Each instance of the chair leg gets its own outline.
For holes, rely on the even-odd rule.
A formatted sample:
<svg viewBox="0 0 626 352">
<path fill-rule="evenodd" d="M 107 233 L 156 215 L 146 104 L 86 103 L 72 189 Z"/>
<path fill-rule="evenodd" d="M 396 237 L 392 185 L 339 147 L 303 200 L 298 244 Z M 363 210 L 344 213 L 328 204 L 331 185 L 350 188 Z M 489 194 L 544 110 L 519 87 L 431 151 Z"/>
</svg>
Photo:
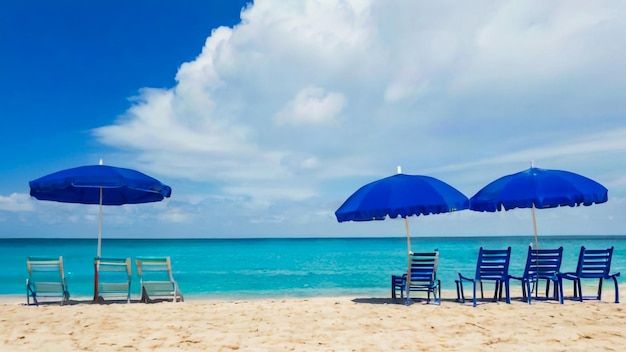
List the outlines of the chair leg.
<svg viewBox="0 0 626 352">
<path fill-rule="evenodd" d="M 145 288 L 143 286 L 142 288 L 142 292 L 140 301 L 143 303 L 150 303 L 150 299 L 147 293 Z"/>
<path fill-rule="evenodd" d="M 509 282 L 508 280 L 504 282 L 505 288 L 506 299 L 506 303 L 508 304 L 512 303 L 510 301 L 510 287 Z"/>
<path fill-rule="evenodd" d="M 481 299 L 484 299 L 483 286 L 483 284 L 481 280 L 480 285 Z M 474 296 L 475 298 L 475 293 L 477 292 L 474 292 Z"/>
<path fill-rule="evenodd" d="M 583 299 L 582 289 L 581 280 L 580 279 L 576 280 L 576 282 L 578 291 L 578 295 L 579 301 L 581 301 L 582 303 Z"/>
<path fill-rule="evenodd" d="M 437 283 L 437 290 L 438 290 L 436 302 L 439 306 L 441 303 L 441 284 L 439 280 Z"/>
<path fill-rule="evenodd" d="M 528 303 L 530 306 L 532 297 L 531 291 L 531 287 L 530 280 L 527 281 L 525 285 L 523 283 L 523 286 L 525 286 L 527 291 L 525 293 L 524 291 L 523 297 L 524 295 Z"/>
<path fill-rule="evenodd" d="M 597 297 L 598 300 L 601 300 L 602 290 L 603 278 L 600 278 L 599 281 L 599 283 Z"/>
<path fill-rule="evenodd" d="M 616 276 L 612 276 L 613 282 L 614 280 L 615 288 L 615 303 L 620 303 L 619 300 L 619 288 Z"/>
<path fill-rule="evenodd" d="M 457 288 L 461 303 L 465 303 L 465 298 L 464 293 L 463 282 L 462 280 L 458 280 L 457 282 L 458 284 Z"/>
<path fill-rule="evenodd" d="M 473 307 L 476 307 L 477 304 L 476 289 L 477 284 L 474 280 L 473 287 Z M 482 282 L 480 283 L 481 287 L 481 298 L 482 296 Z"/>
</svg>

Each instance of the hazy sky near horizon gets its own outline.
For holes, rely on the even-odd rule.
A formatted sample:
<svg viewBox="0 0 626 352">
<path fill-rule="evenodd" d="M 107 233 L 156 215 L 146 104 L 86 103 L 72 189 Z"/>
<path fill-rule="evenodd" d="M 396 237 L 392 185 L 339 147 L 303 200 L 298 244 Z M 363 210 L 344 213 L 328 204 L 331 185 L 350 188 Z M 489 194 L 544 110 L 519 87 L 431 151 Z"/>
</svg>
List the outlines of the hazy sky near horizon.
<svg viewBox="0 0 626 352">
<path fill-rule="evenodd" d="M 96 237 L 98 207 L 38 201 L 29 196 L 28 181 L 62 169 L 98 163 L 137 169 L 173 187 L 172 197 L 164 202 L 104 208 L 103 238 L 138 237 L 218 237 L 404 236 L 404 224 L 398 219 L 358 223 L 337 223 L 333 212 L 361 185 L 394 174 L 399 164 L 404 173 L 437 177 L 470 196 L 498 177 L 528 169 L 532 160 L 537 167 L 572 171 L 594 179 L 609 188 L 609 201 L 599 206 L 537 210 L 539 235 L 626 235 L 626 61 L 626 3 L 618 1 L 470 1 L 364 0 L 150 1 L 37 1 L 4 3 L 0 7 L 0 113 L 1 117 L 0 237 Z M 531 211 L 526 208 L 496 213 L 461 212 L 409 218 L 412 236 L 532 235 Z"/>
</svg>

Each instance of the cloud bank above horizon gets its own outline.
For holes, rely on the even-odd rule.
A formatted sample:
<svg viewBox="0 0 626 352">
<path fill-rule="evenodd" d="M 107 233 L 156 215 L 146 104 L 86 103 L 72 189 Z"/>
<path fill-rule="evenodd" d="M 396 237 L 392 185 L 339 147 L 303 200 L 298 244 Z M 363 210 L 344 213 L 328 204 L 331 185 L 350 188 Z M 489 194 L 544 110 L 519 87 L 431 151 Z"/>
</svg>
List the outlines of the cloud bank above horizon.
<svg viewBox="0 0 626 352">
<path fill-rule="evenodd" d="M 365 183 L 393 174 L 397 164 L 407 173 L 430 175 L 450 183 L 469 196 L 495 178 L 527 168 L 532 160 L 541 168 L 566 169 L 596 179 L 609 188 L 612 202 L 618 205 L 625 196 L 626 108 L 626 46 L 620 44 L 626 31 L 626 4 L 618 2 L 556 1 L 475 1 L 470 3 L 446 1 L 309 0 L 286 2 L 279 0 L 256 0 L 241 11 L 241 22 L 235 26 L 215 28 L 194 60 L 180 64 L 173 88 L 144 87 L 130 102 L 131 106 L 111 124 L 93 130 L 93 136 L 128 164 L 164 179 L 174 188 L 173 197 L 153 216 L 160 217 L 164 231 L 186 231 L 196 236 L 264 235 L 369 234 L 384 232 L 390 225 L 337 225 L 332 212 L 355 190 Z M 507 230 L 505 225 L 493 228 L 479 213 L 465 212 L 423 221 L 425 230 L 465 235 Z M 618 212 L 604 204 L 605 209 L 581 212 L 606 217 Z M 579 217 L 581 210 L 561 211 Z M 563 228 L 574 232 L 579 226 Z"/>
</svg>

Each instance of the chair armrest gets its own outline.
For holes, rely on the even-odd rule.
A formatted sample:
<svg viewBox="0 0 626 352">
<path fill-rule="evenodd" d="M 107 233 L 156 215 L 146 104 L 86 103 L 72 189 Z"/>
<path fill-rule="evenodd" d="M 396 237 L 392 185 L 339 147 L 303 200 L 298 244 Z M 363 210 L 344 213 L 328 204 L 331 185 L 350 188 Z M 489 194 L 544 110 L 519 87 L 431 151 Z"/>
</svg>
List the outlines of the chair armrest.
<svg viewBox="0 0 626 352">
<path fill-rule="evenodd" d="M 562 279 L 574 280 L 578 279 L 578 277 L 575 272 L 564 272 L 562 273 L 557 273 L 557 277 L 564 278 Z"/>
<path fill-rule="evenodd" d="M 521 281 L 523 280 L 523 277 L 521 276 L 508 275 L 509 279 L 513 279 Z"/>
<path fill-rule="evenodd" d="M 475 282 L 475 279 L 463 276 L 460 272 L 458 275 L 459 275 L 459 280 L 464 281 L 462 280 L 473 282 Z"/>
</svg>

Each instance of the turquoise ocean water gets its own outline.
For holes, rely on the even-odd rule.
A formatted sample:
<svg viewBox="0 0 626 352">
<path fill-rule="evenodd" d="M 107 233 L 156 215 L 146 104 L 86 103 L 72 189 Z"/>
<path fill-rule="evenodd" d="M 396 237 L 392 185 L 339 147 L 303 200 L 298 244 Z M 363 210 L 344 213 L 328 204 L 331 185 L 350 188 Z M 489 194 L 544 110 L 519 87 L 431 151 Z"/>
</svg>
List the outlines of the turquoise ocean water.
<svg viewBox="0 0 626 352">
<path fill-rule="evenodd" d="M 186 297 L 193 296 L 224 299 L 239 299 L 324 296 L 389 297 L 391 274 L 402 274 L 406 269 L 406 238 L 290 238 L 286 239 L 103 239 L 102 257 L 171 256 L 175 278 Z M 0 239 L 0 294 L 25 295 L 26 256 L 63 256 L 68 286 L 73 297 L 88 297 L 93 294 L 93 261 L 97 244 L 95 239 Z M 444 290 L 453 290 L 458 271 L 471 276 L 475 268 L 477 253 L 480 246 L 493 249 L 512 247 L 511 274 L 520 273 L 525 263 L 528 246 L 534 241 L 532 237 L 428 237 L 412 238 L 412 249 L 417 252 L 438 249 L 440 253 L 439 275 Z M 541 236 L 539 242 L 540 248 L 564 247 L 563 271 L 574 271 L 581 244 L 590 248 L 615 247 L 612 270 L 626 272 L 626 236 L 553 237 Z M 140 296 L 136 270 L 133 262 L 132 298 Z"/>
</svg>

